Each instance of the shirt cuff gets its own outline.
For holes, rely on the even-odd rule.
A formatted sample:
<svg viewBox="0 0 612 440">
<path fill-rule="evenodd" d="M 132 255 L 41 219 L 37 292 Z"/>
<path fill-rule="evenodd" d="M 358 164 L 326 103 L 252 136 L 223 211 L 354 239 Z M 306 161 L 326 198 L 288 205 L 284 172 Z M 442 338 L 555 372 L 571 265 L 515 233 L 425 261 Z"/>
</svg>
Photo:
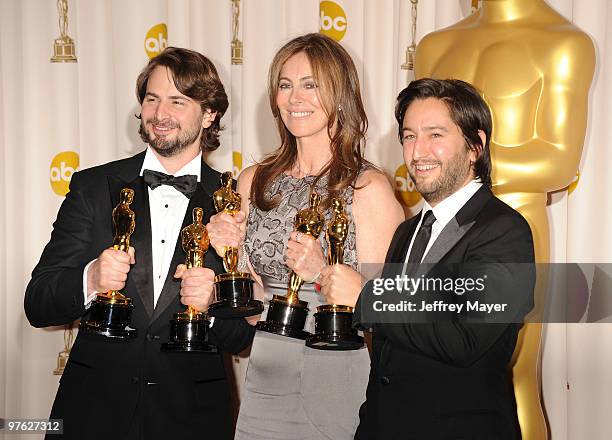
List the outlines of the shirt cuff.
<svg viewBox="0 0 612 440">
<path fill-rule="evenodd" d="M 94 292 L 90 295 L 87 294 L 88 290 L 88 286 L 87 277 L 89 267 L 98 259 L 94 259 L 87 264 L 84 269 L 83 274 L 83 283 L 84 305 L 86 310 L 88 310 L 90 306 L 92 301 L 95 299 L 98 292 Z"/>
</svg>

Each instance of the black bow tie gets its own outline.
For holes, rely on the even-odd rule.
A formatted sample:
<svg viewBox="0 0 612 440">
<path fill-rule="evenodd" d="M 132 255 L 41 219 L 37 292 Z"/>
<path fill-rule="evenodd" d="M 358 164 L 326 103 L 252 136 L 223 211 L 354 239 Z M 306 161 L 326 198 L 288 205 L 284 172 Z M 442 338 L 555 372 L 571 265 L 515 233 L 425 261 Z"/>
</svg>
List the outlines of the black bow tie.
<svg viewBox="0 0 612 440">
<path fill-rule="evenodd" d="M 143 173 L 144 180 L 151 189 L 154 189 L 161 185 L 167 185 L 172 186 L 183 194 L 188 198 L 190 198 L 196 190 L 197 186 L 197 175 L 187 175 L 176 177 L 164 173 L 146 169 Z"/>
</svg>

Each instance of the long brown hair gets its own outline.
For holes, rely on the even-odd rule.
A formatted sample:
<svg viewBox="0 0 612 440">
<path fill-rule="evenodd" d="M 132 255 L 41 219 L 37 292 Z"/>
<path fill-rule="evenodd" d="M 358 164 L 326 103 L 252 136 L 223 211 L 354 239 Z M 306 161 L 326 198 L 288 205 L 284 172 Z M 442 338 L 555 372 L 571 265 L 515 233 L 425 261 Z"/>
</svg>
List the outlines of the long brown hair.
<svg viewBox="0 0 612 440">
<path fill-rule="evenodd" d="M 203 112 L 210 110 L 216 113 L 215 118 L 210 127 L 202 131 L 201 146 L 201 151 L 212 151 L 218 148 L 220 144 L 219 140 L 220 120 L 229 106 L 227 96 L 214 64 L 202 54 L 192 50 L 174 47 L 167 47 L 164 51 L 149 61 L 138 77 L 136 87 L 136 92 L 139 103 L 142 104 L 146 94 L 148 80 L 154 69 L 159 66 L 163 66 L 171 70 L 174 83 L 178 91 L 199 103 Z"/>
<path fill-rule="evenodd" d="M 276 102 L 281 70 L 288 59 L 299 53 L 304 53 L 309 60 L 320 101 L 328 118 L 327 130 L 330 140 L 332 159 L 316 178 L 313 187 L 322 176 L 328 175 L 328 198 L 323 202 L 323 207 L 327 207 L 331 198 L 338 195 L 349 186 L 353 186 L 363 166 L 368 163 L 363 156 L 363 149 L 365 145 L 365 135 L 368 123 L 361 97 L 359 81 L 355 66 L 348 52 L 337 41 L 320 34 L 312 33 L 295 38 L 283 46 L 276 54 L 270 67 L 268 78 L 268 87 L 270 106 L 276 121 L 281 140 L 281 146 L 261 162 L 255 172 L 250 195 L 256 207 L 267 211 L 278 205 L 279 198 L 266 198 L 265 192 L 280 174 L 290 169 L 297 159 L 297 142 L 283 122 Z"/>
</svg>

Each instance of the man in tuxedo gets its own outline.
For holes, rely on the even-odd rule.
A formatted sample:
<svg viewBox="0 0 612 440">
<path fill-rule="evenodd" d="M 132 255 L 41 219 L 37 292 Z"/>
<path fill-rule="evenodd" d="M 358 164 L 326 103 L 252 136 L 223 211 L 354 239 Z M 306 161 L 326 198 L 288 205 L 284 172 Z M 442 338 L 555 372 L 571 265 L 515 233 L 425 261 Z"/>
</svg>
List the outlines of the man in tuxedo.
<svg viewBox="0 0 612 440">
<path fill-rule="evenodd" d="M 512 263 L 534 263 L 532 234 L 526 221 L 521 215 L 495 197 L 491 191 L 491 163 L 489 147 L 492 129 L 491 115 L 486 103 L 472 86 L 460 80 L 421 79 L 413 82 L 397 96 L 396 114 L 405 162 L 417 189 L 425 200 L 422 212 L 401 224 L 396 231 L 386 258 L 386 269 L 395 263 L 406 273 L 418 273 L 420 263 L 429 263 L 429 274 L 452 267 L 456 277 L 469 265 L 473 274 L 475 267 L 508 266 L 505 280 L 521 279 L 527 287 L 522 294 L 525 300 L 517 319 L 486 324 L 475 320 L 467 313 L 415 322 L 407 318 L 405 323 L 374 322 L 371 367 L 366 401 L 360 410 L 360 423 L 355 438 L 361 440 L 390 439 L 484 439 L 507 440 L 520 438 L 515 401 L 508 369 L 522 318 L 532 305 L 533 279 L 521 276 L 520 269 L 513 268 Z M 355 320 L 363 324 L 368 301 L 365 288 L 357 305 Z"/>
<path fill-rule="evenodd" d="M 25 294 L 25 310 L 30 323 L 36 327 L 67 324 L 86 315 L 98 291 L 121 290 L 134 304 L 131 325 L 137 329 L 137 338 L 117 340 L 81 331 L 74 344 L 57 393 L 50 418 L 63 419 L 65 439 L 161 439 L 188 436 L 195 438 L 206 435 L 216 439 L 233 439 L 229 387 L 221 353 L 183 352 L 161 352 L 160 347 L 169 337 L 169 320 L 188 305 L 205 312 L 211 300 L 215 272 L 223 271 L 222 260 L 213 252 L 206 253 L 204 268 L 186 268 L 179 235 L 182 228 L 192 223 L 193 207 L 203 207 L 205 224 L 214 211 L 212 194 L 220 185 L 220 174 L 204 163 L 201 152 L 215 150 L 219 145 L 220 120 L 228 106 L 227 97 L 214 65 L 203 55 L 187 49 L 168 48 L 144 67 L 137 81 L 137 94 L 141 107 L 140 135 L 148 145 L 147 150 L 135 156 L 78 172 L 73 175 L 69 192 L 60 209 L 50 239 L 33 273 Z M 136 192 L 130 208 L 137 214 L 129 252 L 108 248 L 113 241 L 111 213 L 118 200 L 120 189 L 128 187 Z M 229 320 L 216 319 L 210 328 L 209 340 L 222 351 L 237 353 L 250 344 L 255 330 L 243 319 Z"/>
</svg>

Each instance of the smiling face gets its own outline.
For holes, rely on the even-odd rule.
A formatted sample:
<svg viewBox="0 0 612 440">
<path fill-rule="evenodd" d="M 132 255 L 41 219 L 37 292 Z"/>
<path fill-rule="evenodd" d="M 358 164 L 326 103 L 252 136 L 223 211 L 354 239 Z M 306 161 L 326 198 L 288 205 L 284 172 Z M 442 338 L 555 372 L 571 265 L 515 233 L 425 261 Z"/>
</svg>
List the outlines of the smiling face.
<svg viewBox="0 0 612 440">
<path fill-rule="evenodd" d="M 462 132 L 452 119 L 445 103 L 435 98 L 413 100 L 406 110 L 403 121 L 402 134 L 403 155 L 410 175 L 418 191 L 429 204 L 433 206 L 448 197 L 471 181 L 474 177 L 471 164 L 476 160 L 476 152 L 468 149 Z"/>
<path fill-rule="evenodd" d="M 276 97 L 276 101 L 282 121 L 294 137 L 299 140 L 312 140 L 330 143 L 327 131 L 328 117 L 321 103 L 317 85 L 314 79 L 310 62 L 304 52 L 299 52 L 288 59 L 282 67 L 278 83 L 278 91 Z"/>
<path fill-rule="evenodd" d="M 203 113 L 199 103 L 179 92 L 174 83 L 171 71 L 163 66 L 158 66 L 152 72 L 147 82 L 146 94 L 142 102 L 141 113 L 141 138 L 152 147 L 155 152 L 164 157 L 173 157 L 186 150 L 196 155 L 200 148 L 200 137 L 203 128 L 208 128 L 214 120 L 215 114 L 210 112 Z"/>
</svg>

